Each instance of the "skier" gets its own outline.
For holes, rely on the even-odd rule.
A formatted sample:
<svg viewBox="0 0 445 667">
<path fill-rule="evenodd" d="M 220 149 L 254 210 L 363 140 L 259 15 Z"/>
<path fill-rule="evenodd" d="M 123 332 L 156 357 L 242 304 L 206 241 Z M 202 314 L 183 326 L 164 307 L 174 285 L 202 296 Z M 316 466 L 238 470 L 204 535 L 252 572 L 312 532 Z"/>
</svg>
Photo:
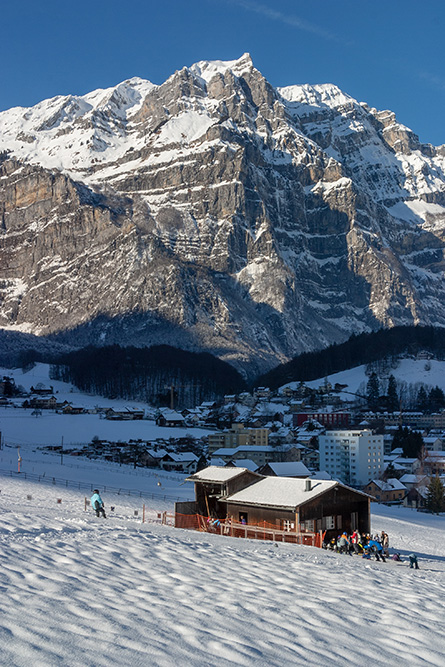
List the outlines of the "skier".
<svg viewBox="0 0 445 667">
<path fill-rule="evenodd" d="M 91 498 L 91 505 L 94 510 L 95 510 L 96 514 L 97 517 L 99 517 L 101 513 L 104 519 L 106 516 L 104 508 L 104 504 L 99 493 L 99 490 L 95 489 Z"/>
</svg>

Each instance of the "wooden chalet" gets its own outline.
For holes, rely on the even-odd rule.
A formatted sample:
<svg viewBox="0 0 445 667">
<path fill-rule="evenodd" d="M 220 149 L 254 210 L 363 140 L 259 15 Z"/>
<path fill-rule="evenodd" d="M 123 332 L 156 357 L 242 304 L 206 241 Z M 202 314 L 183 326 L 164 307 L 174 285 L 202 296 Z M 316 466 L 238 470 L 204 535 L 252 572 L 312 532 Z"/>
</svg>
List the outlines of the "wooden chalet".
<svg viewBox="0 0 445 667">
<path fill-rule="evenodd" d="M 277 529 L 302 533 L 325 533 L 325 539 L 336 537 L 341 530 L 350 533 L 356 528 L 365 533 L 370 532 L 370 497 L 366 494 L 346 486 L 334 480 L 318 480 L 291 478 L 266 477 L 252 485 L 224 499 L 226 514 L 235 520 L 248 524 L 260 525 L 264 523 L 270 526 L 275 525 Z"/>
<path fill-rule="evenodd" d="M 255 482 L 262 478 L 261 476 L 244 468 L 232 467 L 224 467 L 210 466 L 188 477 L 186 481 L 192 481 L 195 485 L 195 501 L 183 503 L 180 502 L 176 503 L 176 513 L 195 513 L 204 516 L 222 519 L 226 519 L 226 510 L 225 506 L 220 504 L 221 500 Z"/>
<path fill-rule="evenodd" d="M 241 468 L 222 468 L 211 466 L 189 477 L 186 481 L 193 481 L 195 485 L 195 503 L 176 503 L 176 513 L 194 513 L 217 520 L 252 526 L 266 526 L 271 529 L 299 534 L 309 534 L 324 533 L 326 540 L 336 537 L 340 531 L 352 532 L 357 528 L 363 533 L 370 533 L 370 495 L 346 486 L 334 480 L 318 480 L 281 477 L 265 477 Z"/>
</svg>

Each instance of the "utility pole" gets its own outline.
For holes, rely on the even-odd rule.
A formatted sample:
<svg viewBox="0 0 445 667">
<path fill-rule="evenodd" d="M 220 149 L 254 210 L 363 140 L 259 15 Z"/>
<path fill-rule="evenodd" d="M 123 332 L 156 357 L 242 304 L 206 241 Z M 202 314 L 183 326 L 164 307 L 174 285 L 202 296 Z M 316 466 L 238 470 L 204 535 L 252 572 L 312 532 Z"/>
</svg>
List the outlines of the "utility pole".
<svg viewBox="0 0 445 667">
<path fill-rule="evenodd" d="M 62 435 L 61 442 L 61 465 L 63 465 L 63 441 L 64 439 Z"/>
</svg>

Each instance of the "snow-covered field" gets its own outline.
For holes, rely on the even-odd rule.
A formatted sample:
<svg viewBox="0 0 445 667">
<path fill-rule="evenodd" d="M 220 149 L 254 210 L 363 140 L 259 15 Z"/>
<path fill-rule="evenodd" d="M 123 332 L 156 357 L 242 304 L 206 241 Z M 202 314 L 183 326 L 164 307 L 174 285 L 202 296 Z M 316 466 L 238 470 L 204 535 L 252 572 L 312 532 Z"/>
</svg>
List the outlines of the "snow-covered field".
<svg viewBox="0 0 445 667">
<path fill-rule="evenodd" d="M 14 445 L 60 445 L 63 439 L 64 446 L 76 445 L 90 442 L 95 435 L 101 439 L 113 441 L 134 439 L 151 440 L 162 438 L 178 437 L 188 434 L 198 439 L 207 434 L 208 430 L 196 429 L 183 429 L 157 426 L 153 420 L 129 421 L 111 421 L 100 418 L 99 414 L 66 415 L 43 409 L 40 417 L 33 416 L 30 409 L 0 407 L 0 430 L 6 443 Z M 123 410 L 127 407 L 141 409 L 153 412 L 152 406 L 136 401 L 127 401 L 120 399 L 112 400 L 95 395 L 83 394 L 71 384 L 49 379 L 49 365 L 38 363 L 30 371 L 23 373 L 21 369 L 12 369 L 0 368 L 0 376 L 7 375 L 13 378 L 17 386 L 21 386 L 28 391 L 40 383 L 46 387 L 53 386 L 55 398 L 60 402 L 67 400 L 74 405 L 86 408 L 103 407 L 112 407 L 117 410 Z M 21 405 L 24 399 L 17 399 L 16 403 Z"/>
<path fill-rule="evenodd" d="M 150 500 L 105 491 L 103 495 L 109 518 L 98 520 L 84 504 L 89 491 L 0 475 L 0 580 L 1 602 L 0 627 L 0 664 L 10 666 L 189 666 L 232 666 L 341 665 L 442 666 L 445 653 L 443 622 L 445 615 L 445 517 L 434 517 L 403 508 L 377 507 L 373 515 L 373 532 L 388 531 L 392 546 L 404 556 L 413 550 L 419 555 L 420 570 L 410 570 L 405 557 L 403 563 L 366 561 L 358 557 L 341 556 L 310 547 L 267 543 L 181 530 L 151 522 L 141 523 L 142 502 L 146 502 L 148 518 L 174 507 L 159 497 Z M 157 478 L 101 463 L 85 462 L 79 467 L 61 466 L 59 457 L 30 451 L 25 452 L 24 464 L 36 472 L 45 467 L 45 475 L 104 486 L 149 490 L 185 498 L 193 496 L 193 488 L 181 476 L 167 475 Z"/>
<path fill-rule="evenodd" d="M 391 546 L 403 555 L 404 563 L 366 561 L 358 557 L 341 556 L 309 547 L 258 542 L 176 529 L 157 522 L 158 513 L 174 511 L 173 498 L 192 499 L 194 490 L 182 475 L 73 458 L 39 451 L 35 445 L 41 441 L 43 424 L 56 444 L 60 443 L 55 420 L 68 425 L 67 416 L 47 415 L 27 421 L 18 409 L 0 410 L 0 424 L 7 444 L 0 452 L 0 665 L 15 667 L 189 666 L 196 667 L 318 665 L 443 666 L 445 651 L 443 620 L 445 616 L 445 517 L 435 517 L 403 508 L 373 507 L 373 532 L 388 531 Z M 82 425 L 90 417 L 96 421 L 87 436 L 111 437 L 99 429 L 109 424 L 90 415 L 72 418 L 69 434 L 64 429 L 65 442 L 83 440 Z M 95 486 L 102 490 L 109 518 L 98 520 L 84 503 Z M 104 404 L 104 399 L 72 393 L 70 387 L 51 382 L 60 397 L 68 393 L 75 404 Z M 38 365 L 28 377 L 15 373 L 17 384 L 48 382 L 45 368 Z M 420 570 L 408 568 L 406 555 L 413 550 L 420 556 Z M 130 428 L 138 423 L 110 423 L 116 440 L 118 427 Z M 22 462 L 18 476 L 16 443 L 20 438 Z M 144 503 L 148 523 L 141 522 Z M 141 422 L 144 428 L 155 428 L 151 422 Z"/>
</svg>

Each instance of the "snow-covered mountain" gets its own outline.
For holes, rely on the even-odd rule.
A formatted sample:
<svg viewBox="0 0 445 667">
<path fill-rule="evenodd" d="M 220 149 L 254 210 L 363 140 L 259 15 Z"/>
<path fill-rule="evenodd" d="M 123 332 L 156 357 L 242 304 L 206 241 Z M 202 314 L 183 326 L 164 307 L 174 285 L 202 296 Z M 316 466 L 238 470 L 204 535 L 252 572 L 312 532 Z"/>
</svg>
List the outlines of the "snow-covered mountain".
<svg viewBox="0 0 445 667">
<path fill-rule="evenodd" d="M 263 77 L 246 54 L 236 61 L 201 62 L 177 72 L 159 86 L 137 78 L 82 96 L 55 97 L 28 109 L 16 108 L 0 113 L 0 185 L 1 245 L 0 326 L 74 345 L 96 342 L 145 345 L 161 342 L 195 350 L 206 349 L 253 374 L 305 350 L 319 348 L 358 332 L 388 326 L 417 323 L 445 326 L 444 244 L 445 234 L 445 148 L 425 145 L 390 112 L 369 108 L 331 85 L 300 85 L 276 89 Z"/>
</svg>

